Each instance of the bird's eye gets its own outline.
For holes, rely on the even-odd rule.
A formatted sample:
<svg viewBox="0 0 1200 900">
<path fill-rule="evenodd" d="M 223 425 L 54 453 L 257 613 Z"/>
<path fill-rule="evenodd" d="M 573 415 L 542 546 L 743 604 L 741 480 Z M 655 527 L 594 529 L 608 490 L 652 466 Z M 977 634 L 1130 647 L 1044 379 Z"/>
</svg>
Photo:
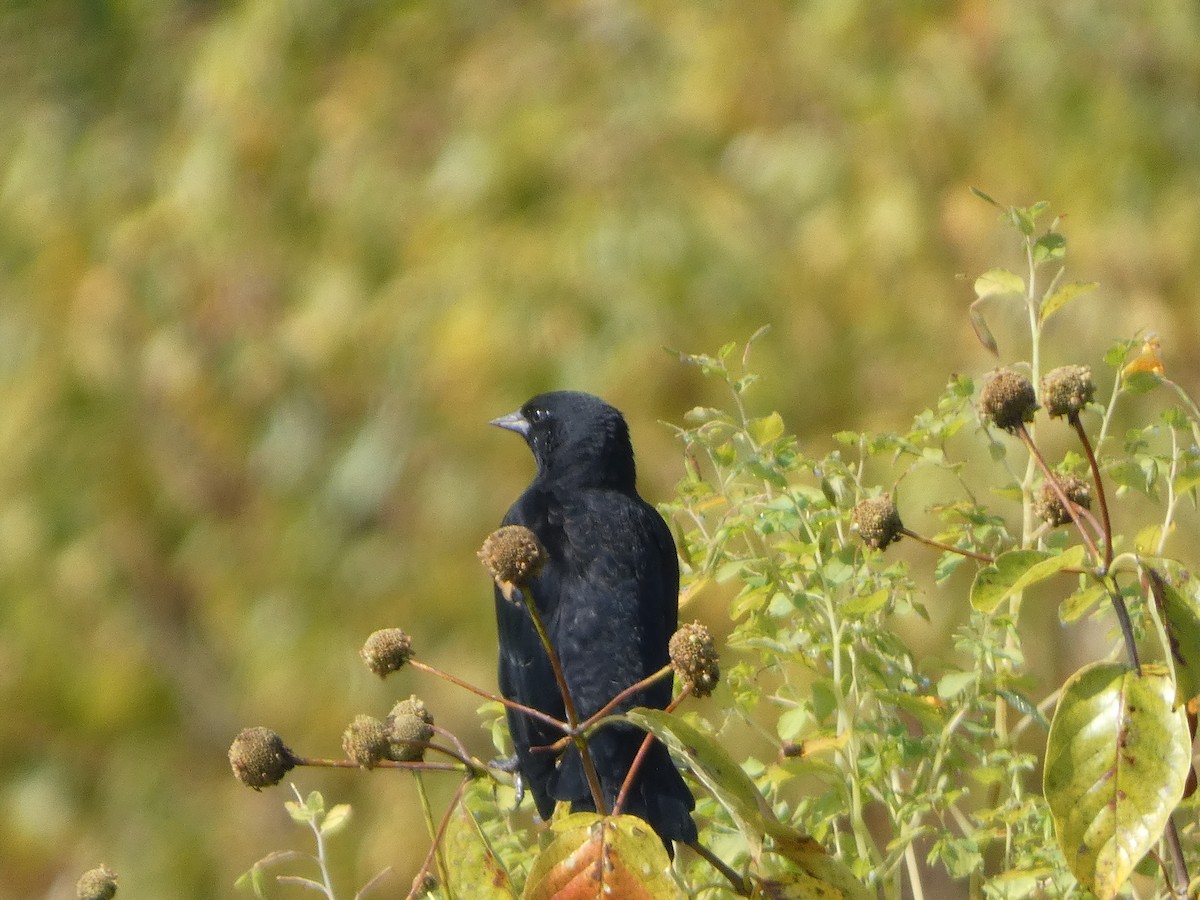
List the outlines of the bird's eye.
<svg viewBox="0 0 1200 900">
<path fill-rule="evenodd" d="M 535 424 L 537 424 L 545 420 L 549 417 L 549 412 L 542 408 L 534 408 L 530 414 L 530 421 Z"/>
</svg>

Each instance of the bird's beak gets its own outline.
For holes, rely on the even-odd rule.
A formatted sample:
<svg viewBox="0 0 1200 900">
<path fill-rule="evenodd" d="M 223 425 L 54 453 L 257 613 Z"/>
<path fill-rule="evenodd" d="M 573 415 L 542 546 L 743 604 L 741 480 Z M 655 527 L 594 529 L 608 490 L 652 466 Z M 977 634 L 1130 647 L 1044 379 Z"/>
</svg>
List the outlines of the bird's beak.
<svg viewBox="0 0 1200 900">
<path fill-rule="evenodd" d="M 520 411 L 516 411 L 493 420 L 491 420 L 489 424 L 508 430 L 515 432 L 524 437 L 528 435 L 530 424 L 528 420 L 522 415 Z"/>
</svg>

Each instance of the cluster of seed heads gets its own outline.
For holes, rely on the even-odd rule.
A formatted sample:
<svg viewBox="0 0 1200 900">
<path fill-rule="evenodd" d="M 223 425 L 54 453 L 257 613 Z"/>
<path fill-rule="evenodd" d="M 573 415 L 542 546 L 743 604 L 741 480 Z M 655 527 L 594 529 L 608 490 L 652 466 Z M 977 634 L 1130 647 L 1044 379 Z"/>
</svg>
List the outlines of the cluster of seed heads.
<svg viewBox="0 0 1200 900">
<path fill-rule="evenodd" d="M 343 748 L 348 758 L 364 769 L 372 769 L 385 760 L 408 762 L 421 761 L 424 757 L 425 745 L 433 736 L 433 719 L 422 701 L 414 695 L 396 704 L 384 721 L 366 714 L 358 715 L 343 733 Z"/>
<path fill-rule="evenodd" d="M 232 770 L 240 782 L 256 790 L 275 785 L 296 765 L 296 758 L 277 733 L 265 727 L 251 727 L 240 732 L 231 745 L 228 755 Z"/>
<path fill-rule="evenodd" d="M 867 498 L 857 503 L 852 512 L 852 528 L 857 531 L 865 544 L 874 549 L 885 549 L 889 544 L 899 540 L 904 527 L 895 504 L 890 494 L 884 494 L 877 497 Z"/>
<path fill-rule="evenodd" d="M 697 622 L 681 626 L 669 640 L 669 654 L 672 666 L 684 685 L 690 685 L 695 696 L 705 697 L 711 694 L 719 682 L 720 675 L 719 660 L 714 641 L 707 627 Z"/>
<path fill-rule="evenodd" d="M 1038 406 L 1034 389 L 1028 378 L 1013 369 L 1000 369 L 990 375 L 981 390 L 979 404 L 981 416 L 1003 430 L 1014 433 L 1026 423 L 1032 421 Z"/>
<path fill-rule="evenodd" d="M 399 628 L 389 628 L 375 631 L 369 636 L 360 650 L 360 655 L 370 670 L 382 678 L 404 666 L 413 657 L 412 638 Z"/>
<path fill-rule="evenodd" d="M 103 864 L 84 873 L 77 882 L 76 889 L 78 900 L 111 900 L 117 892 L 117 874 Z"/>
<path fill-rule="evenodd" d="M 504 526 L 490 534 L 477 554 L 482 563 L 500 589 L 505 599 L 511 601 L 514 590 L 520 590 L 537 577 L 546 561 L 546 551 L 534 533 L 523 525 Z"/>
<path fill-rule="evenodd" d="M 1034 510 L 1039 517 L 1053 528 L 1073 521 L 1070 513 L 1065 507 L 1051 483 L 1046 482 L 1041 487 L 1034 501 Z M 1088 483 L 1074 475 L 1059 476 L 1059 485 L 1069 501 L 1079 507 L 1090 508 L 1091 502 L 1091 490 Z"/>
<path fill-rule="evenodd" d="M 1053 418 L 1077 416 L 1094 398 L 1095 390 L 1089 367 L 1069 365 L 1054 369 L 1041 378 L 1041 389 L 1042 399 L 1048 414 Z"/>
</svg>

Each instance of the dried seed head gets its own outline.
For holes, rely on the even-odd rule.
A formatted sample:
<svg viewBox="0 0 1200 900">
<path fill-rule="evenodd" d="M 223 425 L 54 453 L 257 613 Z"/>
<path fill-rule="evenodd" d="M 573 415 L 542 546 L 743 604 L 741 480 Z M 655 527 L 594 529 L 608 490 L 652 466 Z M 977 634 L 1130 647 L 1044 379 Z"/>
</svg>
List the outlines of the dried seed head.
<svg viewBox="0 0 1200 900">
<path fill-rule="evenodd" d="M 228 756 L 234 774 L 243 784 L 256 790 L 275 785 L 296 765 L 296 759 L 277 733 L 265 727 L 246 728 L 236 736 L 229 750 Z"/>
<path fill-rule="evenodd" d="M 360 655 L 370 670 L 382 678 L 404 666 L 413 656 L 412 639 L 405 632 L 398 628 L 389 628 L 375 631 L 369 636 L 360 650 Z"/>
<path fill-rule="evenodd" d="M 387 719 L 388 734 L 390 743 L 389 758 L 398 761 L 419 761 L 423 759 L 425 748 L 411 742 L 427 743 L 433 739 L 433 717 L 420 699 L 413 695 L 409 699 L 398 702 L 393 708 Z"/>
<path fill-rule="evenodd" d="M 1072 521 L 1070 514 L 1065 508 L 1051 484 L 1047 482 L 1042 485 L 1038 495 L 1035 499 L 1034 508 L 1038 516 L 1052 527 L 1063 525 Z M 1074 475 L 1059 476 L 1059 483 L 1066 497 L 1073 503 L 1084 508 L 1091 508 L 1091 491 L 1088 483 Z"/>
<path fill-rule="evenodd" d="M 859 534 L 864 543 L 874 549 L 884 549 L 891 543 L 899 540 L 904 527 L 894 502 L 890 494 L 884 494 L 877 497 L 867 498 L 857 503 L 852 512 L 852 526 Z"/>
<path fill-rule="evenodd" d="M 117 892 L 117 874 L 103 864 L 84 873 L 77 882 L 76 890 L 79 900 L 111 900 Z"/>
<path fill-rule="evenodd" d="M 1026 377 L 1011 369 L 1001 369 L 990 374 L 981 391 L 979 403 L 980 411 L 985 421 L 991 421 L 998 427 L 1014 434 L 1024 422 L 1032 421 L 1038 406 L 1033 386 Z"/>
<path fill-rule="evenodd" d="M 698 697 L 710 696 L 718 683 L 720 676 L 719 659 L 712 636 L 707 627 L 697 622 L 681 626 L 669 640 L 669 653 L 672 665 L 684 685 L 691 685 L 693 694 Z"/>
<path fill-rule="evenodd" d="M 514 589 L 521 589 L 539 574 L 546 560 L 546 551 L 533 532 L 524 526 L 510 525 L 501 527 L 488 536 L 477 555 L 502 592 L 506 600 L 511 600 Z"/>
<path fill-rule="evenodd" d="M 389 745 L 388 730 L 384 722 L 371 716 L 359 714 L 343 733 L 343 749 L 347 757 L 362 768 L 371 769 L 388 756 Z"/>
<path fill-rule="evenodd" d="M 1094 399 L 1095 390 L 1089 367 L 1069 365 L 1053 369 L 1041 379 L 1041 390 L 1043 402 L 1048 413 L 1052 417 L 1076 415 Z"/>
</svg>

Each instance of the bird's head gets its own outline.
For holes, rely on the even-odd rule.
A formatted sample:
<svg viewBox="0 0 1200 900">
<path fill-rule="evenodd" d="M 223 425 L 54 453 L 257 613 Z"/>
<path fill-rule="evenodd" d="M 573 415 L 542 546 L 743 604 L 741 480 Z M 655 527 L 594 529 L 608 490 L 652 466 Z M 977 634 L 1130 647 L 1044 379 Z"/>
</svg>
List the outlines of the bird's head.
<svg viewBox="0 0 1200 900">
<path fill-rule="evenodd" d="M 538 395 L 528 401 L 517 411 L 494 420 L 490 423 L 523 435 L 535 458 L 539 474 L 582 484 L 632 490 L 635 482 L 635 465 L 627 424 L 619 411 L 599 398 L 582 392 L 558 391 Z"/>
</svg>

